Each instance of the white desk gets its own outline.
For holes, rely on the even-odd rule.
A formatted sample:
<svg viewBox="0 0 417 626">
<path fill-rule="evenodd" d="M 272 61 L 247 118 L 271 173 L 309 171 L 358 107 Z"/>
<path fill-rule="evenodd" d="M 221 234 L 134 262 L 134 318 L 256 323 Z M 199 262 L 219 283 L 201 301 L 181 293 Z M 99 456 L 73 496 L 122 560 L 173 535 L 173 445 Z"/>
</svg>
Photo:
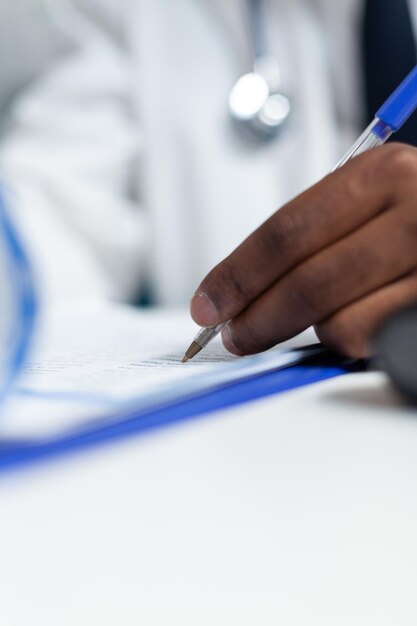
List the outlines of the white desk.
<svg viewBox="0 0 417 626">
<path fill-rule="evenodd" d="M 417 623 L 417 411 L 401 405 L 378 374 L 361 374 L 331 381 L 164 430 L 0 477 L 0 622 L 1 626 L 214 625 L 385 625 Z"/>
</svg>

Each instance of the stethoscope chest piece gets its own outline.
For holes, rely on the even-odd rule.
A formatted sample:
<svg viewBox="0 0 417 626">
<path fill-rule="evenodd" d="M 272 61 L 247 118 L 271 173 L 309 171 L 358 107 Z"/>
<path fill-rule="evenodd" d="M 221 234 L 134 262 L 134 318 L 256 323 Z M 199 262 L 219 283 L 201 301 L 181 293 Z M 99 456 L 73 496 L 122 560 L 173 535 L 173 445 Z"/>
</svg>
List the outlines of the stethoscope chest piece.
<svg viewBox="0 0 417 626">
<path fill-rule="evenodd" d="M 247 35 L 248 50 L 251 61 L 250 71 L 241 76 L 234 85 L 229 96 L 229 112 L 236 126 L 247 136 L 262 141 L 270 139 L 278 136 L 288 120 L 291 110 L 291 104 L 290 99 L 283 88 L 281 70 L 279 60 L 276 55 L 271 53 L 268 41 L 267 16 L 268 11 L 267 0 L 242 0 L 242 5 Z"/>
<path fill-rule="evenodd" d="M 280 81 L 279 68 L 274 57 L 261 57 L 255 61 L 253 71 L 247 73 L 240 77 L 232 89 L 229 98 L 229 110 L 233 120 L 244 133 L 254 139 L 265 140 L 275 137 L 287 121 L 291 111 L 291 104 L 289 98 L 280 88 Z"/>
</svg>

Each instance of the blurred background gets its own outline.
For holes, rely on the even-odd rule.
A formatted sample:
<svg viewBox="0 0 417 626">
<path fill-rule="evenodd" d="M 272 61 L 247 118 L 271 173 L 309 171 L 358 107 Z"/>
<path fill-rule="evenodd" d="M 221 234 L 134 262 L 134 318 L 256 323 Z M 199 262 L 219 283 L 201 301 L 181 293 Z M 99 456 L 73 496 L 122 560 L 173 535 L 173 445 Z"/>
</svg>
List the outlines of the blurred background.
<svg viewBox="0 0 417 626">
<path fill-rule="evenodd" d="M 47 71 L 56 55 L 63 54 L 67 49 L 62 39 L 51 25 L 46 3 L 42 0 L 6 0 L 0 4 L 0 115 L 4 116 L 11 105 L 13 97 L 17 96 L 20 90 L 43 72 Z"/>
<path fill-rule="evenodd" d="M 275 210 L 327 173 L 369 120 L 378 105 L 416 63 L 415 38 L 416 0 L 229 0 L 179 0 L 172 4 L 159 0 L 6 0 L 0 6 L 0 177 L 13 196 L 12 215 L 33 263 L 40 293 L 45 303 L 65 298 L 91 297 L 185 306 L 202 277 Z M 406 126 L 413 131 L 406 141 L 417 142 L 416 120 Z"/>
</svg>

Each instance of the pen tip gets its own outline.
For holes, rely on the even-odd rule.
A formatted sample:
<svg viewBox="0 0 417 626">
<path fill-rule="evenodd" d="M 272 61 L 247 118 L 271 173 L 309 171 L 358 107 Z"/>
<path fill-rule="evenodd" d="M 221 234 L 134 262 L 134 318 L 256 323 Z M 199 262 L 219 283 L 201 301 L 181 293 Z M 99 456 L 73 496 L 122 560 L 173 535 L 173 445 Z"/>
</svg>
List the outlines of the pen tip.
<svg viewBox="0 0 417 626">
<path fill-rule="evenodd" d="M 183 364 L 184 363 L 190 360 L 195 356 L 202 350 L 202 346 L 200 346 L 197 342 L 193 341 L 187 350 L 182 360 Z"/>
</svg>

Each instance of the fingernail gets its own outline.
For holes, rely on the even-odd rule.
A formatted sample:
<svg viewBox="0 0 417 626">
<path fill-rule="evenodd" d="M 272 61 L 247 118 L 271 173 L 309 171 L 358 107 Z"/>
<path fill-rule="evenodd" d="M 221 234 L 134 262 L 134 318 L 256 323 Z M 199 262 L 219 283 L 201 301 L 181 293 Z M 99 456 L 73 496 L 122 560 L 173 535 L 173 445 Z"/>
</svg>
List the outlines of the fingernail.
<svg viewBox="0 0 417 626">
<path fill-rule="evenodd" d="M 224 347 L 230 352 L 235 355 L 239 356 L 243 356 L 245 354 L 239 350 L 234 343 L 230 329 L 230 325 L 228 323 L 222 331 L 221 335 Z"/>
<path fill-rule="evenodd" d="M 191 315 L 195 322 L 201 326 L 206 327 L 216 325 L 219 321 L 219 315 L 216 308 L 208 296 L 202 292 L 196 292 L 191 302 L 190 311 L 191 311 Z"/>
</svg>

